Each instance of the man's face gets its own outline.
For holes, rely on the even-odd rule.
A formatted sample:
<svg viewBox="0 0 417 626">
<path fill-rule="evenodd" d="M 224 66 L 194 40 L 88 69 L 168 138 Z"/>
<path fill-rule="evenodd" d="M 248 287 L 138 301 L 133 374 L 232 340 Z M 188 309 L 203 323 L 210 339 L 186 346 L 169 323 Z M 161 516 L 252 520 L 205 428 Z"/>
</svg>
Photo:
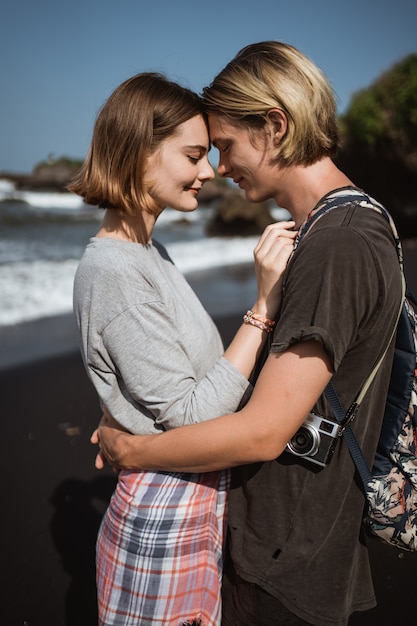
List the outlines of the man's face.
<svg viewBox="0 0 417 626">
<path fill-rule="evenodd" d="M 224 116 L 209 114 L 209 131 L 211 143 L 219 152 L 218 174 L 223 177 L 231 178 L 245 193 L 247 199 L 252 202 L 260 202 L 275 196 L 274 181 L 276 184 L 277 164 L 273 160 L 272 153 L 273 145 L 272 136 L 268 134 L 267 129 L 256 130 L 251 135 L 245 126 Z"/>
</svg>

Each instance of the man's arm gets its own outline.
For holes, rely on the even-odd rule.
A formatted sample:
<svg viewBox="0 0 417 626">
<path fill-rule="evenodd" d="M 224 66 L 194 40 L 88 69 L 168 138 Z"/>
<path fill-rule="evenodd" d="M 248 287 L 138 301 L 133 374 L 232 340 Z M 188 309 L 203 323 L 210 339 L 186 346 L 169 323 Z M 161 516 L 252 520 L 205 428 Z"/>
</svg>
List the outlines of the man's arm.
<svg viewBox="0 0 417 626">
<path fill-rule="evenodd" d="M 213 419 L 203 423 L 178 428 L 158 435 L 138 436 L 121 432 L 106 424 L 105 417 L 98 430 L 100 445 L 105 456 L 113 466 L 119 468 L 194 472 L 209 471 L 261 461 L 273 460 L 283 452 L 287 443 L 301 425 L 332 377 L 330 362 L 320 343 L 315 340 L 296 344 L 282 353 L 270 354 L 259 377 L 251 398 L 246 406 L 238 412 Z"/>
</svg>

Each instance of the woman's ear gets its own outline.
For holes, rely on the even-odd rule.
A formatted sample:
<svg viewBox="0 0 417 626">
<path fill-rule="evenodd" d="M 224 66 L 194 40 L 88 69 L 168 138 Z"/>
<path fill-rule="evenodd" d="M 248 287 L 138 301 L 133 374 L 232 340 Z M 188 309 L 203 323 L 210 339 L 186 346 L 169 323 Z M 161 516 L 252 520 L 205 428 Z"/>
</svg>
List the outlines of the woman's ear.
<svg viewBox="0 0 417 626">
<path fill-rule="evenodd" d="M 274 144 L 278 145 L 286 133 L 288 125 L 287 117 L 284 111 L 278 108 L 272 108 L 267 113 L 267 118 L 271 127 Z"/>
</svg>

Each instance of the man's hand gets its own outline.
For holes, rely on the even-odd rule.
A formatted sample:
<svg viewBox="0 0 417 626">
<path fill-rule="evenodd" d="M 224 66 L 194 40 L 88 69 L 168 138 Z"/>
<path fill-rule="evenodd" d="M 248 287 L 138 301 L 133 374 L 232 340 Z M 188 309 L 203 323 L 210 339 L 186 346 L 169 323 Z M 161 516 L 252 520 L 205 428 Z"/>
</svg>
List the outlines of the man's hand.
<svg viewBox="0 0 417 626">
<path fill-rule="evenodd" d="M 126 436 L 127 431 L 112 417 L 104 407 L 102 417 L 98 427 L 92 434 L 90 440 L 94 445 L 98 445 L 100 448 L 95 460 L 95 467 L 100 470 L 104 468 L 106 461 L 117 473 L 122 467 L 121 462 L 121 458 L 123 447 L 120 437 Z"/>
</svg>

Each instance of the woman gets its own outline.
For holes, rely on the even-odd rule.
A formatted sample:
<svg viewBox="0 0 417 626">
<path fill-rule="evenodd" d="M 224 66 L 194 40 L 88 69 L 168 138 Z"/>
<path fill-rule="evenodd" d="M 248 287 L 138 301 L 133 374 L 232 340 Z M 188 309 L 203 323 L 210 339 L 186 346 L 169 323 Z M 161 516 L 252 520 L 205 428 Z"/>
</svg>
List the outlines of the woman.
<svg viewBox="0 0 417 626">
<path fill-rule="evenodd" d="M 101 401 L 124 428 L 133 433 L 158 433 L 185 424 L 206 420 L 224 412 L 235 411 L 243 395 L 250 392 L 249 377 L 269 330 L 279 301 L 279 278 L 291 249 L 295 233 L 287 230 L 293 223 L 268 227 L 255 251 L 259 287 L 258 298 L 225 355 L 217 329 L 162 246 L 152 239 L 156 219 L 167 206 L 184 213 L 196 210 L 200 188 L 215 175 L 208 160 L 209 138 L 199 97 L 156 73 L 136 75 L 119 86 L 106 102 L 97 119 L 87 160 L 70 189 L 83 197 L 86 202 L 106 209 L 101 227 L 87 247 L 76 274 L 74 286 L 74 309 L 80 331 L 83 360 Z M 97 552 L 99 623 L 103 625 L 151 624 L 164 626 L 195 622 L 210 626 L 219 625 L 223 535 L 228 472 L 184 475 L 180 473 L 130 471 L 122 472 L 99 534 Z"/>
<path fill-rule="evenodd" d="M 346 626 L 351 613 L 374 607 L 375 600 L 366 545 L 361 530 L 364 497 L 355 478 L 355 468 L 342 437 L 335 439 L 335 450 L 330 463 L 316 465 L 313 452 L 309 458 L 292 455 L 286 448 L 310 412 L 331 421 L 333 416 L 323 392 L 331 379 L 344 407 L 350 406 L 392 337 L 401 298 L 401 274 L 390 226 L 380 213 L 371 209 L 374 203 L 333 162 L 338 143 L 335 96 L 325 76 L 303 53 L 288 44 L 268 41 L 248 46 L 239 52 L 203 92 L 203 102 L 208 113 L 210 138 L 220 155 L 218 174 L 232 178 L 245 192 L 247 199 L 257 202 L 272 197 L 278 205 L 287 208 L 300 230 L 320 208 L 336 200 L 340 206 L 315 221 L 291 258 L 284 279 L 282 303 L 266 359 L 248 403 L 236 413 L 155 436 L 135 437 L 113 429 L 105 417 L 98 433 L 103 454 L 117 467 L 139 467 L 156 470 L 211 471 L 234 466 L 229 506 L 229 523 L 231 564 L 223 583 L 224 626 L 305 625 Z M 392 343 L 352 426 L 370 465 L 374 456 L 380 431 L 393 355 Z M 321 445 L 327 445 L 330 436 L 316 430 Z"/>
</svg>

